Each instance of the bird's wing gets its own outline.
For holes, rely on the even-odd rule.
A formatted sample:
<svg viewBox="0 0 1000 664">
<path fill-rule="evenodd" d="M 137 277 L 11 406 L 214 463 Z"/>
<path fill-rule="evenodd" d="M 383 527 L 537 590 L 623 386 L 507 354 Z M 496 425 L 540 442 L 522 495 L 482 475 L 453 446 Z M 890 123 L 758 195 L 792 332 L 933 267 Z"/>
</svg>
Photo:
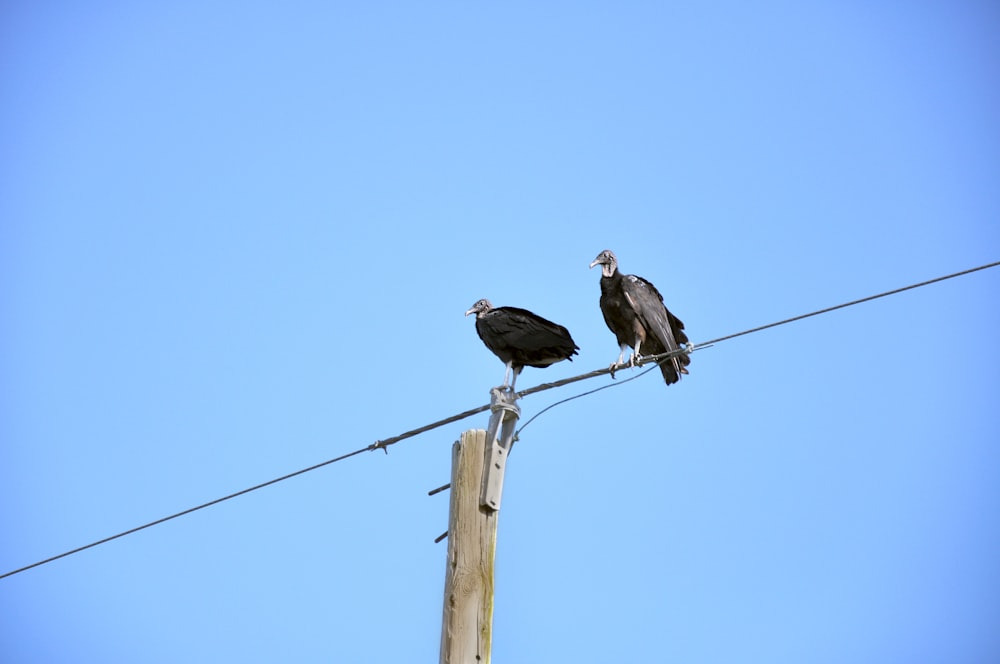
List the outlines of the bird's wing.
<svg viewBox="0 0 1000 664">
<path fill-rule="evenodd" d="M 635 275 L 628 275 L 623 279 L 622 286 L 625 298 L 646 330 L 648 335 L 652 335 L 662 346 L 667 351 L 679 349 L 679 344 L 674 332 L 674 328 L 671 324 L 671 315 L 664 305 L 662 297 L 653 284 Z"/>
<path fill-rule="evenodd" d="M 537 326 L 533 322 L 529 312 L 523 312 L 510 307 L 503 307 L 492 310 L 482 317 L 479 321 L 484 339 L 497 346 L 509 349 L 531 347 L 535 342 L 536 331 Z"/>
<path fill-rule="evenodd" d="M 573 343 L 569 333 L 564 327 L 526 310 L 515 307 L 503 307 L 498 310 L 503 315 L 494 317 L 489 317 L 491 325 L 495 323 L 497 332 L 503 334 L 505 341 L 512 346 L 526 350 L 535 350 L 561 344 Z"/>
</svg>

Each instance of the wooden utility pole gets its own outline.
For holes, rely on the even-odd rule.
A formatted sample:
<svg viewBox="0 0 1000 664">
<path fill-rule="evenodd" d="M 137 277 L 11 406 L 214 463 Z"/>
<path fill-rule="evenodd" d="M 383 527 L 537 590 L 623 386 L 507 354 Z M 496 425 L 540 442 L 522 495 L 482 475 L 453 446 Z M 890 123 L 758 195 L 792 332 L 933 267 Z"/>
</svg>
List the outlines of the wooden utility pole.
<svg viewBox="0 0 1000 664">
<path fill-rule="evenodd" d="M 453 447 L 447 558 L 441 638 L 440 664 L 490 663 L 491 652 L 495 554 L 498 516 L 506 457 L 512 443 L 515 424 L 519 415 L 515 395 L 495 388 L 491 393 L 491 417 L 488 432 L 480 429 L 464 431 Z"/>
</svg>

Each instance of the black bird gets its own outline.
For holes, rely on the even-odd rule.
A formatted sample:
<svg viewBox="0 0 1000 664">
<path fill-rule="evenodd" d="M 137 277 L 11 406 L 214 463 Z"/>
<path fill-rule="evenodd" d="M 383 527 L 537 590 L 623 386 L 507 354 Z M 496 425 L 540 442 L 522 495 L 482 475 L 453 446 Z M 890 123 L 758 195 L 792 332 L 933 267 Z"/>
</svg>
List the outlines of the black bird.
<svg viewBox="0 0 1000 664">
<path fill-rule="evenodd" d="M 508 387 L 508 379 L 512 369 L 514 374 L 508 388 L 513 391 L 517 376 L 525 366 L 544 368 L 565 358 L 571 361 L 578 348 L 567 329 L 527 310 L 509 306 L 495 307 L 486 299 L 479 299 L 464 315 L 476 314 L 475 326 L 479 336 L 487 347 L 507 365 L 502 389 Z"/>
<path fill-rule="evenodd" d="M 640 349 L 649 356 L 679 349 L 688 342 L 683 323 L 665 307 L 662 296 L 652 283 L 638 276 L 621 274 L 618 270 L 616 257 L 611 250 L 603 250 L 589 266 L 602 265 L 600 307 L 607 325 L 617 338 L 621 351 L 617 362 L 611 365 L 612 371 L 622 365 L 626 347 L 631 346 L 634 350 L 628 361 L 628 366 L 633 366 L 640 356 Z M 685 354 L 663 361 L 660 366 L 664 381 L 669 385 L 678 382 L 682 374 L 688 374 L 689 356 Z"/>
</svg>

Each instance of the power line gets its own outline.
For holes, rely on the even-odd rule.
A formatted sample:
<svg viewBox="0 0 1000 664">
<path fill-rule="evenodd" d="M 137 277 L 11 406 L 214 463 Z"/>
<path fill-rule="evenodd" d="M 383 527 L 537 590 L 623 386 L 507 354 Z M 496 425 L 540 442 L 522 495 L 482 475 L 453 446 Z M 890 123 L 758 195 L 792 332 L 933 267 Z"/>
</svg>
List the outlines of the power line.
<svg viewBox="0 0 1000 664">
<path fill-rule="evenodd" d="M 365 452 L 381 449 L 388 454 L 388 446 L 448 424 L 488 410 L 490 405 L 486 404 L 376 442 L 363 448 L 262 483 L 85 545 L 0 575 L 3 579 L 180 517 L 349 458 Z M 678 355 L 704 349 L 724 341 L 866 302 L 990 268 L 1000 265 L 999 261 L 973 268 L 826 308 L 686 347 L 682 349 L 653 356 L 645 356 L 636 361 L 636 367 L 652 362 L 659 363 Z M 546 383 L 518 392 L 518 398 L 611 373 L 621 367 L 612 366 L 550 383 Z M 537 413 L 518 429 L 515 436 L 535 419 L 550 409 L 572 400 L 637 379 L 652 370 L 655 366 L 630 378 L 593 389 L 553 403 Z"/>
<path fill-rule="evenodd" d="M 0 579 L 8 577 L 111 541 L 137 532 L 145 529 L 246 494 L 282 481 L 349 458 L 362 452 L 369 451 L 370 447 L 366 447 L 330 460 L 308 467 L 208 502 L 156 520 L 106 538 L 94 542 L 0 575 Z"/>
<path fill-rule="evenodd" d="M 656 356 L 658 358 L 664 358 L 658 360 L 655 365 L 629 378 L 580 393 L 555 402 L 544 408 L 531 417 L 514 432 L 514 441 L 516 442 L 521 431 L 525 428 L 533 421 L 549 410 L 570 401 L 610 388 L 616 387 L 637 379 L 643 376 L 659 366 L 659 363 L 670 357 L 694 350 L 692 346 L 692 348 L 679 351 L 673 351 Z M 640 365 L 652 360 L 647 358 L 643 358 Z M 604 371 L 610 372 L 610 369 Z"/>
<path fill-rule="evenodd" d="M 729 340 L 737 337 L 746 335 L 818 315 L 907 291 L 990 268 L 1000 265 L 1000 261 L 950 274 L 900 288 L 884 292 L 794 317 L 722 337 L 696 345 L 695 349 Z"/>
</svg>

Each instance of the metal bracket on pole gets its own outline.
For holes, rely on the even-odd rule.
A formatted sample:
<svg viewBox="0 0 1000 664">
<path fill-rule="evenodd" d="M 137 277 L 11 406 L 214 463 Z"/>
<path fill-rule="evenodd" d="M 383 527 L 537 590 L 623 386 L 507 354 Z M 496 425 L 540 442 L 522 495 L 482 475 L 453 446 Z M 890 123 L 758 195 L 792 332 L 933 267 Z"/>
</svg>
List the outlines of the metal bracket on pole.
<svg viewBox="0 0 1000 664">
<path fill-rule="evenodd" d="M 480 502 L 480 506 L 496 511 L 500 508 L 506 459 L 511 447 L 516 423 L 520 415 L 520 410 L 516 403 L 518 395 L 512 391 L 493 388 L 491 392 L 491 417 L 488 425 Z"/>
</svg>

